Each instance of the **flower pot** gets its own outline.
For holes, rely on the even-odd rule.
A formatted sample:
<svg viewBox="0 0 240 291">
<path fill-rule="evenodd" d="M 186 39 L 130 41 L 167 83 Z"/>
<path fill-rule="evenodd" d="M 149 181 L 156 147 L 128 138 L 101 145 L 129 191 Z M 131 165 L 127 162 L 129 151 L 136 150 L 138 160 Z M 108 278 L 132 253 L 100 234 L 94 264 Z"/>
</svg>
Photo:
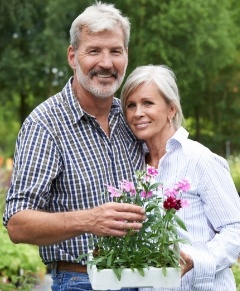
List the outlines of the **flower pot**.
<svg viewBox="0 0 240 291">
<path fill-rule="evenodd" d="M 181 280 L 181 273 L 180 269 L 174 268 L 167 268 L 167 273 L 165 277 L 162 272 L 162 268 L 157 268 L 151 267 L 144 269 L 144 276 L 140 275 L 137 269 L 133 272 L 132 270 L 127 268 L 122 271 L 121 280 L 119 281 L 116 276 L 112 269 L 104 269 L 99 271 L 95 265 L 92 266 L 88 265 L 87 269 L 92 287 L 95 290 L 109 290 L 107 289 L 115 290 L 123 288 L 145 287 L 154 288 L 175 288 L 180 286 Z"/>
</svg>

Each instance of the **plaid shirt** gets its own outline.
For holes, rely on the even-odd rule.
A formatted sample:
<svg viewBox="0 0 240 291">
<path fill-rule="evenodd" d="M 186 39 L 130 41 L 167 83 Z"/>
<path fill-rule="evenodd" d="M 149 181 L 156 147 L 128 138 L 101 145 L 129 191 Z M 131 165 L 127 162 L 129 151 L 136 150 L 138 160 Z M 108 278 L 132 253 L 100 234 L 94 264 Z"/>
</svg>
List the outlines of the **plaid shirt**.
<svg viewBox="0 0 240 291">
<path fill-rule="evenodd" d="M 26 209 L 32 209 L 50 212 L 59 212 L 88 209 L 107 202 L 103 192 L 107 190 L 105 184 L 110 184 L 117 187 L 119 180 L 127 179 L 132 181 L 134 171 L 143 167 L 143 159 L 142 146 L 133 135 L 126 124 L 120 108 L 118 99 L 114 98 L 109 116 L 110 136 L 106 136 L 96 119 L 83 111 L 73 93 L 70 79 L 61 92 L 50 98 L 38 106 L 25 121 L 18 136 L 14 160 L 14 169 L 10 188 L 7 196 L 6 205 L 3 221 L 5 226 L 12 215 L 19 211 Z M 40 247 L 40 252 L 43 262 L 47 263 L 60 260 L 70 261 L 74 262 L 80 255 L 89 251 L 89 239 L 93 236 L 87 233 L 82 235 L 54 245 Z"/>
</svg>

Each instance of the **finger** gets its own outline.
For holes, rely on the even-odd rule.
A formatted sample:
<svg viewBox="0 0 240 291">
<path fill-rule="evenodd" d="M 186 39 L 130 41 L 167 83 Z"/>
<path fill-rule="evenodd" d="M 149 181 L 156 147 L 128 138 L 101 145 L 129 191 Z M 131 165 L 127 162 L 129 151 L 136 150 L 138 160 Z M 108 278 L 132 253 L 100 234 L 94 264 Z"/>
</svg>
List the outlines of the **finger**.
<svg viewBox="0 0 240 291">
<path fill-rule="evenodd" d="M 128 212 L 129 208 L 128 209 L 128 204 L 124 205 L 121 205 L 121 203 L 115 203 L 118 205 L 108 203 L 101 206 L 94 210 L 97 214 L 98 215 L 100 220 L 103 221 L 107 220 L 128 221 L 144 221 L 146 218 L 144 210 L 143 208 L 143 212 L 141 207 L 137 207 L 138 212 Z M 118 204 L 120 204 L 120 208 Z M 127 211 L 123 211 L 126 210 L 127 208 Z"/>
<path fill-rule="evenodd" d="M 111 221 L 111 223 L 108 228 L 108 229 L 112 230 L 116 230 L 126 232 L 128 230 L 133 230 L 137 231 L 141 229 L 142 227 L 142 223 L 136 222 L 119 221 Z"/>
<path fill-rule="evenodd" d="M 143 214 L 145 213 L 145 209 L 144 208 L 137 205 L 126 203 L 121 203 L 112 202 L 105 204 L 105 205 L 116 211 L 121 212 L 128 212 L 132 213 Z"/>
<path fill-rule="evenodd" d="M 119 221 L 132 222 L 132 223 L 135 222 L 140 222 L 145 220 L 146 218 L 146 216 L 141 214 L 142 215 L 131 213 L 125 212 L 127 213 L 121 212 L 116 212 L 115 215 L 115 220 Z"/>
<path fill-rule="evenodd" d="M 136 222 L 132 223 L 121 221 L 116 221 L 112 220 L 114 221 L 108 221 L 103 223 L 99 223 L 95 225 L 93 232 L 94 234 L 102 236 L 124 236 L 128 233 L 127 230 L 131 230 L 134 232 L 138 232 L 139 230 L 142 226 L 142 224 Z"/>
</svg>

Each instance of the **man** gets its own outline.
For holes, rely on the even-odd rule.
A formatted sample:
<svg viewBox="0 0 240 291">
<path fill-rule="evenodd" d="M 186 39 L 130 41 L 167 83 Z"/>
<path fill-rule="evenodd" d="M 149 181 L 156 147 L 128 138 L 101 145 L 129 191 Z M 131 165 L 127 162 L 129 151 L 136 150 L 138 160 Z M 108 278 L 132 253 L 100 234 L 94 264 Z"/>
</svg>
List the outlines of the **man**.
<svg viewBox="0 0 240 291">
<path fill-rule="evenodd" d="M 77 257 L 89 251 L 89 241 L 93 235 L 104 236 L 108 235 L 117 236 L 124 236 L 126 229 L 140 229 L 145 218 L 143 209 L 134 205 L 113 203 L 104 194 L 107 184 L 118 186 L 118 182 L 124 179 L 131 180 L 135 170 L 143 167 L 143 157 L 142 148 L 126 125 L 117 99 L 113 97 L 123 80 L 128 61 L 127 49 L 130 31 L 129 21 L 114 6 L 96 2 L 76 18 L 72 25 L 70 32 L 71 43 L 68 49 L 68 62 L 75 73 L 61 92 L 50 98 L 36 108 L 25 121 L 17 139 L 12 180 L 6 201 L 6 207 L 3 220 L 13 243 L 28 243 L 40 246 L 40 254 L 44 263 L 52 266 L 53 283 L 52 290 L 66 290 L 70 283 L 72 290 L 92 290 L 87 277 L 85 261 L 76 262 Z"/>
</svg>

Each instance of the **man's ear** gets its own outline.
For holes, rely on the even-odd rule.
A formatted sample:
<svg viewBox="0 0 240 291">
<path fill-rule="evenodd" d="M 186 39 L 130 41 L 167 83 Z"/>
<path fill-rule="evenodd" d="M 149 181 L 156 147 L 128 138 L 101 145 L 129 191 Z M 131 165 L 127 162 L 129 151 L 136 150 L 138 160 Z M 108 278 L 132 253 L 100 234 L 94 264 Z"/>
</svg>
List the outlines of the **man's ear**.
<svg viewBox="0 0 240 291">
<path fill-rule="evenodd" d="M 68 62 L 71 68 L 74 69 L 76 68 L 75 63 L 75 52 L 71 44 L 68 48 L 67 52 Z"/>
</svg>

